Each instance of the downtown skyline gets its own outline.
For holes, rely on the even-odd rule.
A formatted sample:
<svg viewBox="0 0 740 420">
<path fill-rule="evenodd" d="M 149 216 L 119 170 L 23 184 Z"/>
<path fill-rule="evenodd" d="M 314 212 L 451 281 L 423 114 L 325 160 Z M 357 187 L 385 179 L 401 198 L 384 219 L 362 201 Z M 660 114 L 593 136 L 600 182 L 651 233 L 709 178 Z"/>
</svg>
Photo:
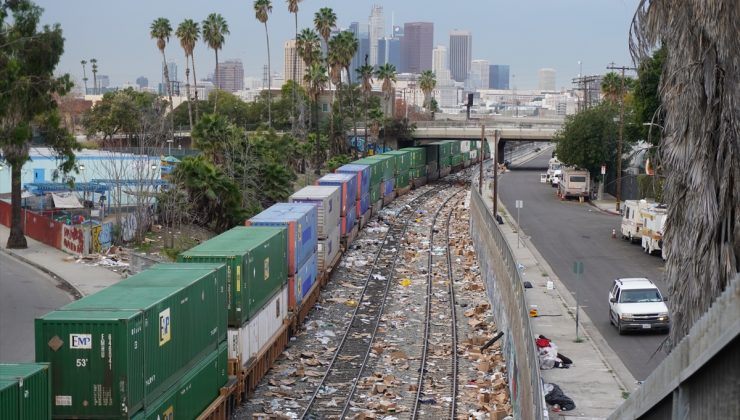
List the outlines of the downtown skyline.
<svg viewBox="0 0 740 420">
<path fill-rule="evenodd" d="M 300 3 L 298 18 L 300 29 L 313 26 L 313 13 L 322 7 L 332 7 L 337 15 L 339 28 L 347 29 L 352 22 L 368 23 L 372 6 L 377 4 L 383 7 L 385 36 L 389 36 L 393 25 L 425 21 L 434 23 L 434 46 L 441 45 L 449 46 L 449 33 L 453 30 L 468 30 L 472 36 L 472 60 L 488 60 L 492 64 L 508 64 L 515 79 L 511 81 L 520 89 L 535 89 L 538 84 L 538 70 L 545 67 L 557 69 L 557 88 L 570 87 L 570 79 L 579 73 L 578 61 L 582 61 L 584 74 L 606 73 L 608 62 L 631 64 L 627 44 L 629 25 L 638 0 L 612 0 L 598 3 L 585 0 L 573 0 L 554 4 L 538 1 L 501 1 L 469 0 L 463 8 L 447 2 L 432 0 L 419 7 L 419 2 L 363 1 L 319 1 L 305 0 Z M 58 73 L 69 73 L 78 84 L 82 83 L 81 60 L 97 59 L 101 74 L 110 76 L 111 87 L 134 83 L 141 75 L 150 79 L 150 86 L 161 80 L 161 57 L 149 33 L 149 24 L 158 17 L 169 18 L 174 29 L 183 19 L 190 18 L 200 22 L 211 12 L 222 13 L 232 31 L 219 55 L 220 60 L 239 59 L 243 62 L 245 75 L 261 79 L 263 66 L 267 63 L 264 26 L 255 19 L 251 1 L 228 0 L 213 4 L 166 0 L 153 3 L 137 0 L 107 4 L 105 17 L 99 13 L 99 3 L 91 0 L 77 0 L 70 2 L 39 0 L 38 4 L 45 9 L 43 23 L 61 23 L 66 40 L 65 53 L 57 69 Z M 288 12 L 285 2 L 273 1 L 273 11 L 268 20 L 273 73 L 281 73 L 283 68 L 282 45 L 293 37 L 293 15 Z M 212 50 L 200 42 L 195 48 L 195 59 L 201 79 L 213 72 L 215 64 Z M 167 58 L 184 68 L 184 54 L 177 39 L 173 37 L 167 47 Z"/>
</svg>

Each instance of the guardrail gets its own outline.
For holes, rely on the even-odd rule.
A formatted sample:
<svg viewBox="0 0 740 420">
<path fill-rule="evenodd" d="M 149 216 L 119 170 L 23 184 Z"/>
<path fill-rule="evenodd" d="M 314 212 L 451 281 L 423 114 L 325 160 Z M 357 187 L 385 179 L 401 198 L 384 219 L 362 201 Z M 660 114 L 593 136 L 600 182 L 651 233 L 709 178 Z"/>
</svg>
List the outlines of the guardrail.
<svg viewBox="0 0 740 420">
<path fill-rule="evenodd" d="M 534 338 L 529 321 L 522 280 L 517 269 L 517 264 L 510 249 L 491 214 L 477 190 L 472 187 L 470 205 L 471 235 L 478 258 L 482 278 L 486 285 L 486 293 L 491 304 L 498 330 L 504 333 L 502 348 L 505 355 L 514 417 L 518 419 L 541 419 L 549 417 L 545 406 L 537 354 L 534 344 Z"/>
<path fill-rule="evenodd" d="M 740 275 L 736 275 L 722 294 L 711 307 L 693 326 L 689 332 L 643 383 L 627 400 L 610 415 L 609 420 L 626 419 L 656 420 L 661 419 L 740 419 L 740 359 L 737 346 L 740 329 Z"/>
</svg>

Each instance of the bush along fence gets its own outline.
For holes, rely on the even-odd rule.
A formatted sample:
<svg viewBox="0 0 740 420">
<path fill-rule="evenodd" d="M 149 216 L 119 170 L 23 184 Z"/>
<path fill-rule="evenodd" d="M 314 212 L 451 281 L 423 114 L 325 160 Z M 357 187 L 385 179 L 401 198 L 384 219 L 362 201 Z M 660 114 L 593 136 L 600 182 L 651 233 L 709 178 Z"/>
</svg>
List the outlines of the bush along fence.
<svg viewBox="0 0 740 420">
<path fill-rule="evenodd" d="M 509 387 L 514 415 L 518 419 L 542 419 L 546 417 L 538 360 L 526 306 L 523 284 L 516 267 L 516 262 L 496 223 L 477 190 L 473 188 L 471 192 L 470 207 L 470 232 L 478 259 L 487 295 L 493 310 L 498 331 L 504 333 L 502 347 L 505 355 L 509 380 Z"/>
</svg>

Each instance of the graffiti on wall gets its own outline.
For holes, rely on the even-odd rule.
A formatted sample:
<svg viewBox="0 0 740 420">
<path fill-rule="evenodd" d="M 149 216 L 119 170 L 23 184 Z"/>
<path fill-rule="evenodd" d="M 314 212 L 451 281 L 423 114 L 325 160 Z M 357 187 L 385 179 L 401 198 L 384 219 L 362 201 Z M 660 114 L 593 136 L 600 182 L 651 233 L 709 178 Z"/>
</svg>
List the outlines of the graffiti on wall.
<svg viewBox="0 0 740 420">
<path fill-rule="evenodd" d="M 136 234 L 137 227 L 138 225 L 136 217 L 133 213 L 129 213 L 124 219 L 122 225 L 123 240 L 127 242 L 133 240 Z"/>
<path fill-rule="evenodd" d="M 96 225 L 91 228 L 91 240 L 90 253 L 97 253 L 104 252 L 108 250 L 112 244 L 112 223 L 105 223 L 100 225 Z"/>
<path fill-rule="evenodd" d="M 76 254 L 83 254 L 85 250 L 85 236 L 82 229 L 68 225 L 64 225 L 62 231 L 62 249 L 65 251 Z"/>
</svg>

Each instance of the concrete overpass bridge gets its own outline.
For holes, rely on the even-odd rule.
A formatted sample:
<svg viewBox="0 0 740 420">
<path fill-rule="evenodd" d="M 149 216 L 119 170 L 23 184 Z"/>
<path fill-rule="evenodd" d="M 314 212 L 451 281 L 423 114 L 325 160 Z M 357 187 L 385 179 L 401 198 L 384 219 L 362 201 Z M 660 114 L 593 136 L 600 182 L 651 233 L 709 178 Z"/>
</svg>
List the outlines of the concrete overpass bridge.
<svg viewBox="0 0 740 420">
<path fill-rule="evenodd" d="M 551 142 L 556 133 L 562 126 L 562 120 L 552 120 L 536 118 L 511 118 L 507 120 L 479 121 L 428 121 L 416 122 L 416 129 L 412 136 L 421 144 L 441 140 L 481 140 L 482 136 L 492 148 L 497 146 L 497 155 L 500 162 L 504 162 L 507 143 L 514 142 L 520 143 L 529 142 Z"/>
</svg>

